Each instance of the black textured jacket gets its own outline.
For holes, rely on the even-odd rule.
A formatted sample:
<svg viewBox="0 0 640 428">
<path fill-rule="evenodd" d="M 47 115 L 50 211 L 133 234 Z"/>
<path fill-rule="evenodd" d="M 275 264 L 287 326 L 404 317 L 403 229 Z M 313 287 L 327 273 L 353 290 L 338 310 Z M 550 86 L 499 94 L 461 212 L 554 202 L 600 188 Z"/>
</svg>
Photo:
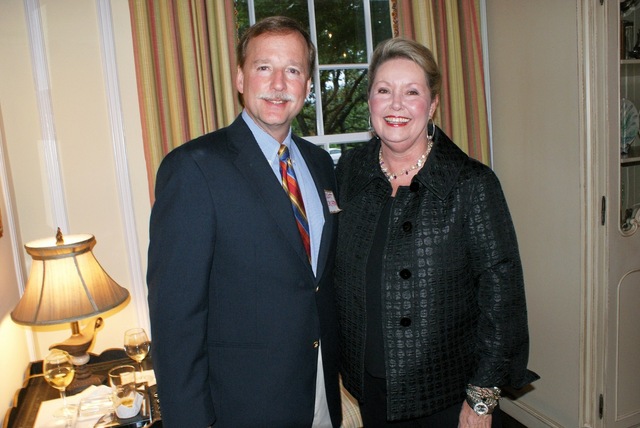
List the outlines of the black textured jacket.
<svg viewBox="0 0 640 428">
<path fill-rule="evenodd" d="M 382 318 L 386 368 L 388 420 L 398 420 L 426 416 L 463 401 L 467 383 L 479 386 L 510 386 L 520 388 L 536 379 L 537 375 L 527 370 L 529 342 L 522 268 L 514 228 L 499 181 L 491 169 L 466 155 L 438 128 L 432 150 L 425 164 L 408 187 L 399 187 L 393 202 L 383 260 Z M 342 372 L 344 384 L 357 400 L 362 399 L 365 336 L 366 332 L 365 293 L 366 265 L 380 213 L 392 190 L 378 164 L 379 140 L 375 137 L 367 145 L 345 152 L 337 167 L 340 208 L 338 250 L 336 261 L 336 282 L 342 341 Z"/>
</svg>

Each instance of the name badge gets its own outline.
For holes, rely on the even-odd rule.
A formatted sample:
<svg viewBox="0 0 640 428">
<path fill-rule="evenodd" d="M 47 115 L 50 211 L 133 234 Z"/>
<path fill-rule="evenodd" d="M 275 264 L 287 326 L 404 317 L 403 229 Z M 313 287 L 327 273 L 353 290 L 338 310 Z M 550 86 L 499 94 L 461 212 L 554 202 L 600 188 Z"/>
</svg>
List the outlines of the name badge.
<svg viewBox="0 0 640 428">
<path fill-rule="evenodd" d="M 342 211 L 338 206 L 337 202 L 334 195 L 332 191 L 328 190 L 324 190 L 325 196 L 330 213 L 334 214 L 339 212 Z"/>
</svg>

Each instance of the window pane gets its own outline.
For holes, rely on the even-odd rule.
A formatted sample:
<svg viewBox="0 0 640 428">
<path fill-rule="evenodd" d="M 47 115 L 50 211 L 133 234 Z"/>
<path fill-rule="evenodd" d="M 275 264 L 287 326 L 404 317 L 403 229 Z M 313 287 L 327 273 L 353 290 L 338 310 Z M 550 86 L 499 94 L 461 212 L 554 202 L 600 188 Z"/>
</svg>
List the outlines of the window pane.
<svg viewBox="0 0 640 428">
<path fill-rule="evenodd" d="M 254 0 L 256 21 L 260 20 L 267 17 L 276 15 L 285 16 L 295 19 L 305 27 L 308 32 L 309 30 L 309 25 L 308 6 L 306 0 Z"/>
<path fill-rule="evenodd" d="M 325 70 L 320 73 L 320 77 L 322 84 L 322 99 L 324 123 L 324 134 L 327 135 L 366 131 L 368 127 L 368 119 L 369 115 L 367 105 L 366 87 L 367 83 L 367 73 L 366 69 L 345 69 Z"/>
<path fill-rule="evenodd" d="M 309 31 L 309 21 L 307 0 L 254 0 L 255 12 L 255 17 L 257 21 L 270 16 L 274 16 L 278 15 L 285 16 L 295 19 Z M 247 0 L 236 0 L 237 19 L 239 24 L 239 34 L 243 34 L 244 30 L 248 27 L 249 20 Z"/>
<path fill-rule="evenodd" d="M 315 2 L 315 7 L 319 64 L 333 64 L 366 63 L 367 59 L 364 19 L 364 15 L 362 3 L 351 0 L 324 0 Z"/>
<path fill-rule="evenodd" d="M 370 0 L 372 35 L 374 47 L 381 42 L 392 37 L 392 33 L 389 0 Z"/>
<path fill-rule="evenodd" d="M 248 9 L 247 0 L 239 0 L 235 2 L 235 8 L 237 32 L 236 35 L 239 38 L 249 26 L 249 14 Z"/>
<path fill-rule="evenodd" d="M 312 88 L 303 108 L 292 124 L 293 131 L 298 135 L 313 137 L 320 135 L 334 135 L 367 132 L 369 125 L 366 91 L 367 81 L 366 71 L 367 65 L 367 53 L 365 29 L 365 21 L 363 1 L 347 0 L 315 0 L 314 10 L 317 33 L 318 65 L 345 64 L 344 68 L 320 70 L 320 82 L 312 82 Z M 275 15 L 284 15 L 294 18 L 309 30 L 309 20 L 307 0 L 254 0 L 256 20 Z M 392 36 L 389 0 L 364 0 L 369 2 L 371 14 L 372 41 L 374 46 Z M 235 0 L 236 14 L 238 34 L 242 34 L 249 25 L 248 0 Z M 317 125 L 320 108 L 322 108 L 323 131 L 318 130 Z M 315 89 L 319 87 L 321 100 L 316 99 Z M 353 68 L 353 64 L 358 64 L 359 68 Z M 340 147 L 346 147 L 343 142 Z"/>
<path fill-rule="evenodd" d="M 302 110 L 296 117 L 292 124 L 293 133 L 300 136 L 316 136 L 317 134 L 316 106 L 315 87 L 312 82 L 310 93 L 306 99 Z"/>
</svg>

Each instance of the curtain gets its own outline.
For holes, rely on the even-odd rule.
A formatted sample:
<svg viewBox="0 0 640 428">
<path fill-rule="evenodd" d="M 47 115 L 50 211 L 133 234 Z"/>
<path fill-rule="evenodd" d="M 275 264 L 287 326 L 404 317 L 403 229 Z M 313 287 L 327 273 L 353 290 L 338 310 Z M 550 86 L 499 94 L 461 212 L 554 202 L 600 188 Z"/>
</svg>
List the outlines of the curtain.
<svg viewBox="0 0 640 428">
<path fill-rule="evenodd" d="M 165 155 L 174 148 L 193 138 L 230 124 L 240 110 L 233 81 L 235 67 L 233 51 L 235 44 L 235 29 L 232 0 L 129 0 L 142 129 L 150 196 L 152 203 L 156 171 Z"/>
<path fill-rule="evenodd" d="M 437 124 L 470 156 L 486 164 L 490 163 L 488 116 L 484 77 L 483 51 L 480 27 L 480 0 L 391 0 L 394 36 L 400 36 L 415 40 L 430 48 L 438 61 L 443 76 L 439 112 L 435 119 Z"/>
<path fill-rule="evenodd" d="M 233 81 L 235 73 L 235 57 L 234 52 L 237 33 L 233 0 L 129 0 L 142 128 L 150 196 L 152 203 L 156 171 L 164 156 L 172 149 L 193 138 L 230 124 L 241 110 Z M 390 0 L 394 35 L 414 39 L 426 45 L 434 52 L 443 74 L 443 87 L 436 122 L 467 154 L 485 163 L 490 163 L 488 123 L 480 26 L 480 0 Z"/>
</svg>

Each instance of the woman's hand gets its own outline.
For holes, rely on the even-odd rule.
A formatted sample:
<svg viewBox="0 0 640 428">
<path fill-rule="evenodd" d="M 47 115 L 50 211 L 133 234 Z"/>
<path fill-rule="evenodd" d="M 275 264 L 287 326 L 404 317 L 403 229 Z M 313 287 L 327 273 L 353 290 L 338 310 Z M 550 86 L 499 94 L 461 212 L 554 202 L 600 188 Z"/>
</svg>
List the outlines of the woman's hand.
<svg viewBox="0 0 640 428">
<path fill-rule="evenodd" d="M 465 400 L 462 406 L 459 418 L 458 428 L 491 428 L 492 420 L 492 415 L 477 415 Z"/>
</svg>

